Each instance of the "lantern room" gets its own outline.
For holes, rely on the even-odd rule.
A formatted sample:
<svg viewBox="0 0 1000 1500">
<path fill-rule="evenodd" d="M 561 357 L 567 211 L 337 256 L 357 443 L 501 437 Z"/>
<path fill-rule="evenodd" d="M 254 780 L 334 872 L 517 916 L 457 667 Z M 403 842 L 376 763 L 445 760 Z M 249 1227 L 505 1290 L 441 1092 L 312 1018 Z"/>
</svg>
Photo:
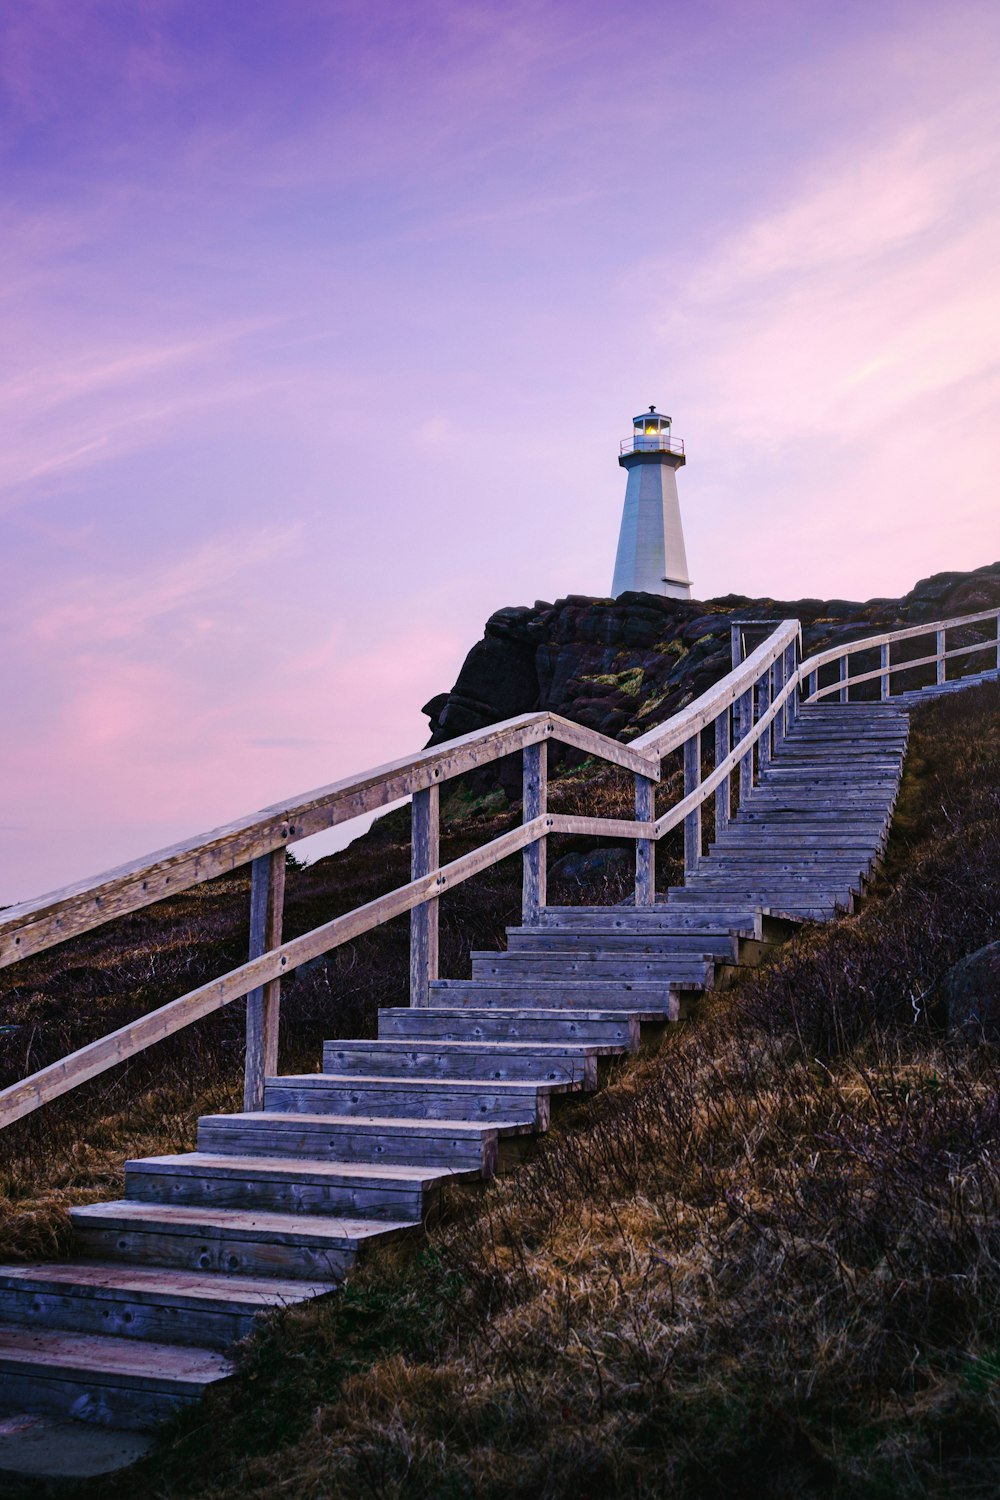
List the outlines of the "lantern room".
<svg viewBox="0 0 1000 1500">
<path fill-rule="evenodd" d="M 657 412 L 654 405 L 650 405 L 647 412 L 633 418 L 633 451 L 656 451 L 662 448 L 669 448 L 671 418 Z"/>
</svg>

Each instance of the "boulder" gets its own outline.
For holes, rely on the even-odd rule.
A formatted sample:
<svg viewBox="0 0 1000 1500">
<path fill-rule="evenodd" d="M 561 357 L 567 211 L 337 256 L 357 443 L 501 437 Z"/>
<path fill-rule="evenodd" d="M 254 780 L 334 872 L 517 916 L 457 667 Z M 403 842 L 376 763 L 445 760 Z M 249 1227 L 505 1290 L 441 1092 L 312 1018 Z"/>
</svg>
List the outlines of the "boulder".
<svg viewBox="0 0 1000 1500">
<path fill-rule="evenodd" d="M 953 966 L 944 977 L 940 990 L 949 1032 L 975 1040 L 1000 1041 L 1000 941 L 982 947 Z"/>
</svg>

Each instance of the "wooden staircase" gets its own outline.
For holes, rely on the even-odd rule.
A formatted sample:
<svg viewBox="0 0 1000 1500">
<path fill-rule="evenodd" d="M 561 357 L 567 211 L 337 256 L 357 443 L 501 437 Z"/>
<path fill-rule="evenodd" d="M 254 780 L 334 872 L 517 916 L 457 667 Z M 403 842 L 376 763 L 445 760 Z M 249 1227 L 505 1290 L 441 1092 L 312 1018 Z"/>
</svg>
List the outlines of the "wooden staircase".
<svg viewBox="0 0 1000 1500">
<path fill-rule="evenodd" d="M 11 1410 L 49 1413 L 120 1428 L 146 1429 L 232 1373 L 226 1351 L 250 1330 L 257 1314 L 332 1293 L 367 1249 L 417 1233 L 451 1182 L 487 1179 L 532 1136 L 546 1129 L 558 1098 L 597 1088 L 603 1060 L 637 1052 L 642 1030 L 676 1022 L 686 1006 L 791 923 L 849 912 L 882 855 L 908 738 L 906 713 L 890 703 L 804 705 L 735 815 L 685 881 L 649 906 L 541 908 L 535 922 L 509 930 L 505 952 L 472 954 L 470 979 L 431 981 L 425 1005 L 381 1010 L 377 1040 L 328 1042 L 317 1074 L 267 1077 L 262 1108 L 200 1120 L 197 1151 L 128 1162 L 123 1200 L 73 1209 L 76 1260 L 0 1269 L 0 1403 Z"/>
</svg>

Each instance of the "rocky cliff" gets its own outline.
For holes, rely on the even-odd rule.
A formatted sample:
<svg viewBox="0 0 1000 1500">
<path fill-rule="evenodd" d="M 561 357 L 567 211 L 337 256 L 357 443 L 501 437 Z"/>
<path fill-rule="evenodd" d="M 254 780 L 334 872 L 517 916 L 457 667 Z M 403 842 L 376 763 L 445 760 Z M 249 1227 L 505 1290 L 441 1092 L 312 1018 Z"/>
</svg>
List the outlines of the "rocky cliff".
<svg viewBox="0 0 1000 1500">
<path fill-rule="evenodd" d="M 1000 562 L 966 573 L 941 573 L 921 581 L 903 598 L 877 598 L 865 602 L 807 599 L 784 601 L 731 595 L 708 601 L 681 601 L 631 592 L 615 600 L 570 595 L 560 601 L 500 609 L 487 622 L 483 638 L 470 650 L 452 690 L 434 697 L 422 710 L 430 717 L 432 745 L 526 711 L 548 710 L 612 736 L 628 738 L 677 711 L 730 670 L 730 622 L 738 620 L 771 621 L 794 617 L 802 622 L 806 654 L 850 638 L 1000 606 Z"/>
</svg>

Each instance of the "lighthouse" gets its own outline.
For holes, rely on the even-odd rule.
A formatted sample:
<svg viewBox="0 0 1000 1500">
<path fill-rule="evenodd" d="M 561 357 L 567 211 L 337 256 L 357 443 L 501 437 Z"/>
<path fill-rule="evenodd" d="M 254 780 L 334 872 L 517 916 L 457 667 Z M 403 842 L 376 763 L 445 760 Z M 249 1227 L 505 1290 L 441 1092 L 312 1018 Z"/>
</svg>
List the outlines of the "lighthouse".
<svg viewBox="0 0 1000 1500">
<path fill-rule="evenodd" d="M 648 411 L 634 418 L 632 436 L 620 444 L 619 463 L 628 475 L 612 588 L 613 598 L 632 590 L 686 600 L 691 596 L 675 472 L 686 463 L 683 442 L 671 436 L 671 419 L 650 406 Z"/>
</svg>

